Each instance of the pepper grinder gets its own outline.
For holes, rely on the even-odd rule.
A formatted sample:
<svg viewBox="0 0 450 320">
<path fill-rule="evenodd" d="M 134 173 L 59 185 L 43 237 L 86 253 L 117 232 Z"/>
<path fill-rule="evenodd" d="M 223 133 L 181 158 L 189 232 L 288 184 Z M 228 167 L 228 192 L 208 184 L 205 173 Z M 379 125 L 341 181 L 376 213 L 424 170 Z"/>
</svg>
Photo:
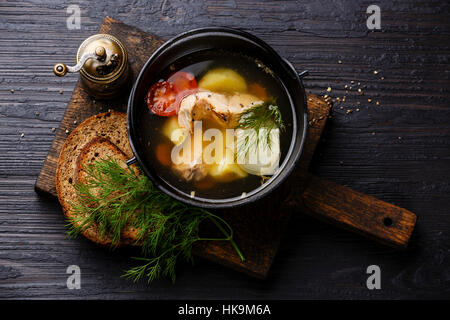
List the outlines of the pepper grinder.
<svg viewBox="0 0 450 320">
<path fill-rule="evenodd" d="M 116 37 L 108 34 L 96 34 L 86 39 L 79 47 L 76 58 L 77 64 L 74 66 L 68 66 L 63 63 L 58 63 L 52 68 L 55 75 L 60 77 L 65 76 L 68 72 L 73 73 L 80 72 L 82 85 L 91 95 L 97 99 L 109 99 L 117 97 L 127 89 L 131 83 L 131 75 L 126 48 L 123 45 Z"/>
</svg>

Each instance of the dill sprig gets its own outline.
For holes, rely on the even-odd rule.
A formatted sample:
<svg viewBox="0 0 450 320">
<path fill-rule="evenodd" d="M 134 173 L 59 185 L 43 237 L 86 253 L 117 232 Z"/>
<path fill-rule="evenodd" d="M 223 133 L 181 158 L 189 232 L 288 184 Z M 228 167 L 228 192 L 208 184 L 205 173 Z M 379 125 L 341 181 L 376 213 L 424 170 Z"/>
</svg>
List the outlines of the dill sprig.
<svg viewBox="0 0 450 320">
<path fill-rule="evenodd" d="M 98 226 L 101 237 L 107 236 L 111 238 L 113 247 L 119 244 L 123 236 L 124 231 L 131 228 L 137 229 L 137 239 L 135 244 L 142 245 L 142 251 L 143 257 L 134 258 L 144 263 L 126 271 L 124 276 L 135 281 L 141 280 L 145 275 L 149 282 L 163 276 L 169 277 L 175 282 L 175 265 L 180 256 L 189 261 L 193 262 L 192 251 L 192 245 L 197 241 L 207 240 L 212 241 L 229 241 L 241 259 L 245 260 L 242 254 L 233 239 L 233 230 L 226 221 L 204 209 L 191 207 L 173 199 L 155 187 L 145 175 L 139 174 L 137 169 L 121 167 L 119 163 L 112 158 L 92 163 L 84 168 L 87 174 L 86 181 L 75 185 L 79 200 L 72 204 L 74 209 L 74 214 L 70 221 L 68 234 L 72 236 L 77 235 L 94 224 Z M 221 238 L 199 238 L 199 226 L 206 218 L 213 222 L 225 236 Z"/>
<path fill-rule="evenodd" d="M 266 144 L 270 151 L 271 148 L 271 131 L 278 128 L 280 131 L 284 131 L 285 127 L 282 118 L 281 112 L 276 104 L 275 100 L 267 101 L 249 108 L 242 113 L 241 113 L 239 121 L 235 129 L 241 129 L 246 130 L 243 141 L 241 141 L 238 147 L 238 154 L 241 156 L 245 156 L 249 151 L 252 146 L 256 146 L 260 143 Z M 264 134 L 260 140 L 260 129 L 264 129 Z"/>
</svg>

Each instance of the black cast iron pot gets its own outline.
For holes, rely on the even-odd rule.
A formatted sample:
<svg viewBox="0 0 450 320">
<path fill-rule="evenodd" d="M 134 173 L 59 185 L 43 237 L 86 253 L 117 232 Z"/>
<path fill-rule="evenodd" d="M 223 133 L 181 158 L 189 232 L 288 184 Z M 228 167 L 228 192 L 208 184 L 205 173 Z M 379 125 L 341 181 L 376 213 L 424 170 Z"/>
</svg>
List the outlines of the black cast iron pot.
<svg viewBox="0 0 450 320">
<path fill-rule="evenodd" d="M 305 91 L 301 79 L 307 72 L 299 74 L 289 62 L 281 57 L 266 43 L 255 36 L 243 31 L 227 28 L 202 28 L 186 32 L 166 42 L 153 53 L 140 72 L 130 94 L 127 113 L 127 122 L 130 144 L 135 157 L 129 160 L 128 164 L 137 161 L 143 171 L 159 189 L 176 199 L 190 205 L 206 208 L 227 208 L 247 204 L 266 196 L 282 183 L 293 170 L 302 152 L 307 129 L 307 111 Z M 191 54 L 213 49 L 236 52 L 259 59 L 278 76 L 289 98 L 293 132 L 291 142 L 287 153 L 276 174 L 267 182 L 258 188 L 248 193 L 244 198 L 238 197 L 223 199 L 210 199 L 194 197 L 181 191 L 160 177 L 146 154 L 148 149 L 154 147 L 148 141 L 144 143 L 145 127 L 145 122 L 140 121 L 149 111 L 145 103 L 145 97 L 152 83 L 157 82 L 162 71 L 179 59 Z"/>
</svg>

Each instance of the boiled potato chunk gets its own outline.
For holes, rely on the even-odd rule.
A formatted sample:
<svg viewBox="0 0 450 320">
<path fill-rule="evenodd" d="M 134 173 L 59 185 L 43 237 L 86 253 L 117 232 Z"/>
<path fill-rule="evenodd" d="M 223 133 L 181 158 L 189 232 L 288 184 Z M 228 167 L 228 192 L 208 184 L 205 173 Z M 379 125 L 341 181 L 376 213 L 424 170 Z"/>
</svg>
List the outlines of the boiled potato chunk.
<svg viewBox="0 0 450 320">
<path fill-rule="evenodd" d="M 201 79 L 199 82 L 199 88 L 215 92 L 224 92 L 228 93 L 239 92 L 247 92 L 247 85 L 245 79 L 240 75 L 232 69 L 224 68 L 217 68 L 207 72 Z"/>
<path fill-rule="evenodd" d="M 232 163 L 228 163 L 224 158 L 219 164 L 215 164 L 210 167 L 209 174 L 216 180 L 222 182 L 229 182 L 241 178 L 245 178 L 248 174 L 239 167 L 239 165 Z"/>
<path fill-rule="evenodd" d="M 167 137 L 169 139 L 176 145 L 177 145 L 184 141 L 185 137 L 187 134 L 186 130 L 185 130 L 178 125 L 178 119 L 176 116 L 172 116 L 167 119 L 164 123 L 162 130 L 163 135 Z"/>
</svg>

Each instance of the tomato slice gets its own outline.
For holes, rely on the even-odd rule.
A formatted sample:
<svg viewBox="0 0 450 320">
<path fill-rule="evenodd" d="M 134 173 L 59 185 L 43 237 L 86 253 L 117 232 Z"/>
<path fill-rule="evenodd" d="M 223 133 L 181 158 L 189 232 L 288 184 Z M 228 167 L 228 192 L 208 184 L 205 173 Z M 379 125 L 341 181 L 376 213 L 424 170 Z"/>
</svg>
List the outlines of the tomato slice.
<svg viewBox="0 0 450 320">
<path fill-rule="evenodd" d="M 168 116 L 175 115 L 178 109 L 173 106 L 176 100 L 177 95 L 177 91 L 173 83 L 166 81 L 159 81 L 153 85 L 150 89 L 147 94 L 146 100 L 148 108 L 154 113 L 160 116 Z"/>
<path fill-rule="evenodd" d="M 167 81 L 159 81 L 152 86 L 147 94 L 146 101 L 149 109 L 154 113 L 160 116 L 170 116 L 175 115 L 178 111 L 181 100 L 186 96 L 197 91 L 198 85 L 194 75 L 187 72 L 179 71 L 170 76 Z"/>
<path fill-rule="evenodd" d="M 198 88 L 198 85 L 196 80 L 193 74 L 187 72 L 179 71 L 173 74 L 169 77 L 167 81 L 173 83 L 175 86 L 178 92 L 184 91 L 185 90 L 189 90 Z"/>
<path fill-rule="evenodd" d="M 198 85 L 194 75 L 190 73 L 182 71 L 178 71 L 171 75 L 167 80 L 175 85 L 177 91 L 177 95 L 175 103 L 176 114 L 180 107 L 181 100 L 187 96 L 194 93 L 198 92 Z"/>
</svg>

